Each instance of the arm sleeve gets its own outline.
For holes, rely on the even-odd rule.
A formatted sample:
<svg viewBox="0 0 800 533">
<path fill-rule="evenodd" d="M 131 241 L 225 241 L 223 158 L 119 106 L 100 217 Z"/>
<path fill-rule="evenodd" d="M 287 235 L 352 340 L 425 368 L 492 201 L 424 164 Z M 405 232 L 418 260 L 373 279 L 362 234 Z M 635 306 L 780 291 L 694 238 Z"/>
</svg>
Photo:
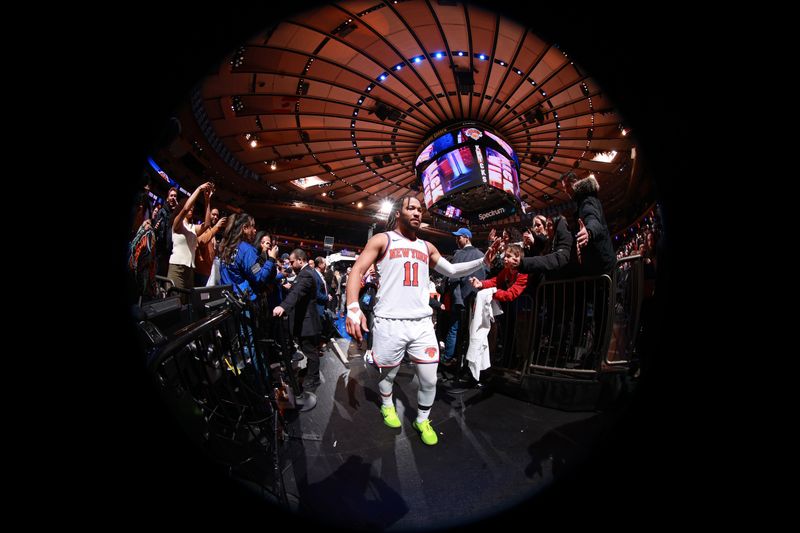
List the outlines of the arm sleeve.
<svg viewBox="0 0 800 533">
<path fill-rule="evenodd" d="M 458 278 L 464 276 L 482 268 L 483 264 L 483 258 L 477 259 L 463 263 L 453 264 L 443 257 L 440 257 L 434 269 L 437 272 L 451 278 Z"/>
</svg>

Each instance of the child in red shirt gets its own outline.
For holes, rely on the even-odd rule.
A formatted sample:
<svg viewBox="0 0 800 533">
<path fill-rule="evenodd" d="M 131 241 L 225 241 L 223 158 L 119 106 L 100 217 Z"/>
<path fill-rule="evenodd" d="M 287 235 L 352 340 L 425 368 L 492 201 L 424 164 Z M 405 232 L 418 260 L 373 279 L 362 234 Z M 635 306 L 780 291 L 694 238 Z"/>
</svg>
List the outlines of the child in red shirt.
<svg viewBox="0 0 800 533">
<path fill-rule="evenodd" d="M 528 275 L 517 272 L 522 255 L 522 248 L 516 244 L 511 244 L 506 247 L 504 258 L 504 267 L 495 278 L 486 279 L 482 281 L 474 277 L 469 278 L 472 286 L 477 289 L 497 287 L 497 290 L 493 296 L 494 299 L 503 302 L 507 302 L 512 301 L 519 297 L 526 287 Z"/>
</svg>

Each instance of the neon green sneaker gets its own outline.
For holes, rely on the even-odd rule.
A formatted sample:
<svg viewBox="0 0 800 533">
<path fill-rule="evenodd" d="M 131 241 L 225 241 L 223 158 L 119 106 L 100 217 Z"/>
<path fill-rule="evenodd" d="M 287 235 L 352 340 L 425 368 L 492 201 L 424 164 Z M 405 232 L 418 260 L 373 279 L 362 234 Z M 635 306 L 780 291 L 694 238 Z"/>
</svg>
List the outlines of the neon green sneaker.
<svg viewBox="0 0 800 533">
<path fill-rule="evenodd" d="M 435 445 L 438 441 L 438 437 L 435 431 L 431 426 L 430 421 L 427 419 L 420 423 L 415 420 L 412 426 L 419 431 L 420 431 L 422 440 L 425 444 L 430 445 Z"/>
<path fill-rule="evenodd" d="M 381 406 L 381 413 L 382 413 L 385 425 L 392 428 L 397 428 L 401 427 L 401 422 L 398 417 L 394 406 Z"/>
</svg>

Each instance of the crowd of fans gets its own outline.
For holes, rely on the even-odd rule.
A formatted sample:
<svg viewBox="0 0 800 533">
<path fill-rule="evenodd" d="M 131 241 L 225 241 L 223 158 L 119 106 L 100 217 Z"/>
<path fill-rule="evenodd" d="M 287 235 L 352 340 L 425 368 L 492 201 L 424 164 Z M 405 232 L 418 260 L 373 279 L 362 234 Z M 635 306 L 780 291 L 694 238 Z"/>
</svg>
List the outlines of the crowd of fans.
<svg viewBox="0 0 800 533">
<path fill-rule="evenodd" d="M 642 255 L 646 263 L 655 263 L 656 259 L 656 247 L 659 242 L 662 227 L 657 207 L 653 207 L 642 218 L 640 222 L 631 226 L 624 232 L 616 237 L 615 240 L 617 251 L 617 258 L 620 259 L 635 255 Z"/>
<path fill-rule="evenodd" d="M 271 221 L 269 226 L 258 227 L 255 219 L 245 212 L 223 216 L 214 205 L 214 184 L 206 182 L 180 201 L 178 189 L 170 188 L 163 204 L 154 203 L 147 185 L 137 198 L 129 248 L 129 267 L 134 295 L 141 300 L 159 297 L 156 275 L 168 278 L 184 299 L 187 290 L 197 286 L 232 283 L 240 295 L 262 301 L 267 314 L 291 313 L 292 334 L 309 362 L 306 387 L 313 390 L 319 383 L 319 352 L 321 341 L 334 335 L 334 322 L 344 315 L 346 285 L 351 263 L 344 261 L 329 266 L 323 257 L 312 257 L 300 246 L 282 252 L 278 246 L 286 243 L 276 235 L 297 237 L 295 243 L 324 237 L 299 233 L 285 221 Z M 490 268 L 464 279 L 446 280 L 433 276 L 429 287 L 442 347 L 441 362 L 445 367 L 454 365 L 458 356 L 456 343 L 459 329 L 465 327 L 465 311 L 480 288 L 496 288 L 493 298 L 506 303 L 534 290 L 542 280 L 611 273 L 618 259 L 640 254 L 652 275 L 656 265 L 656 247 L 662 230 L 656 206 L 640 220 L 612 241 L 597 194 L 599 186 L 594 178 L 579 179 L 569 172 L 561 180 L 578 207 L 576 213 L 549 218 L 541 215 L 534 216 L 530 226 L 506 226 L 491 229 L 486 243 Z M 453 263 L 471 260 L 485 253 L 473 246 L 471 230 L 463 227 L 454 233 L 456 250 L 451 259 Z M 380 281 L 373 267 L 361 281 L 360 305 L 368 317 Z"/>
</svg>

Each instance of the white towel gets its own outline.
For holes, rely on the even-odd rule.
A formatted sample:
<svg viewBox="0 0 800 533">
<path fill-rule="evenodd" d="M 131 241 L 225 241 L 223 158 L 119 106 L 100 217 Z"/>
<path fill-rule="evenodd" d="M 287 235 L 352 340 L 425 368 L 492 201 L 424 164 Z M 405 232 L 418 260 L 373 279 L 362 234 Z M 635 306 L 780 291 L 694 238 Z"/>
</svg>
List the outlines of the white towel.
<svg viewBox="0 0 800 533">
<path fill-rule="evenodd" d="M 498 303 L 492 298 L 497 289 L 494 287 L 478 291 L 475 301 L 475 307 L 470 326 L 470 339 L 466 357 L 469 368 L 475 380 L 479 380 L 480 371 L 491 367 L 488 340 L 488 336 L 494 317 L 503 313 Z"/>
</svg>

